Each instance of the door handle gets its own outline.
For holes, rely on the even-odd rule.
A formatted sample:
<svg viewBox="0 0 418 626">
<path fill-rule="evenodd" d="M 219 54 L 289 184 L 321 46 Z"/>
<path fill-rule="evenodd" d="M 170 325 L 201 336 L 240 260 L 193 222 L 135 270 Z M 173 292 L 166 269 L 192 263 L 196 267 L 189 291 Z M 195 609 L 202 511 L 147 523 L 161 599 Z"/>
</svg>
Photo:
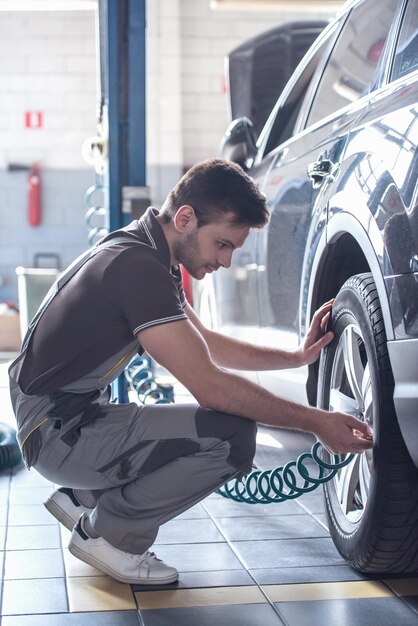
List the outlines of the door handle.
<svg viewBox="0 0 418 626">
<path fill-rule="evenodd" d="M 331 160 L 327 158 L 327 153 L 323 151 L 319 156 L 317 161 L 308 165 L 307 171 L 312 183 L 313 188 L 318 188 L 322 185 L 323 181 L 332 175 L 335 167 L 335 165 Z"/>
</svg>

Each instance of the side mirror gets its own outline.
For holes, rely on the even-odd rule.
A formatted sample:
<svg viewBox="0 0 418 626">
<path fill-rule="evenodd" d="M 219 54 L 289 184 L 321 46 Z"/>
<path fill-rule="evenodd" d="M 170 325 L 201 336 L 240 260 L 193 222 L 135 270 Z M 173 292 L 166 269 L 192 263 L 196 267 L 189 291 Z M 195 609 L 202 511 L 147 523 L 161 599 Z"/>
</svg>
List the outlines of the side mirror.
<svg viewBox="0 0 418 626">
<path fill-rule="evenodd" d="M 221 142 L 220 149 L 221 158 L 235 162 L 245 169 L 251 166 L 257 152 L 255 131 L 252 123 L 247 117 L 243 117 L 231 122 Z"/>
</svg>

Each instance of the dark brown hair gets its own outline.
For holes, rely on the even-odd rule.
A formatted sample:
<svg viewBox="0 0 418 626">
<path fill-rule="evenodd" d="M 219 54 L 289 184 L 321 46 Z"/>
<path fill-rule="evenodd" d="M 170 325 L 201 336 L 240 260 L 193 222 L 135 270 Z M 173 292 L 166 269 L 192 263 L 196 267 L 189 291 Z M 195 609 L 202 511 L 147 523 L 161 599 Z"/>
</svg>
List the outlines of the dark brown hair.
<svg viewBox="0 0 418 626">
<path fill-rule="evenodd" d="M 169 194 L 162 208 L 161 216 L 167 224 L 174 216 L 179 208 L 184 205 L 189 205 L 193 207 L 200 227 L 215 221 L 230 211 L 235 215 L 233 222 L 255 228 L 261 228 L 268 222 L 269 215 L 266 203 L 266 199 L 249 176 L 235 163 L 221 159 L 214 158 L 199 163 L 189 169 Z"/>
</svg>

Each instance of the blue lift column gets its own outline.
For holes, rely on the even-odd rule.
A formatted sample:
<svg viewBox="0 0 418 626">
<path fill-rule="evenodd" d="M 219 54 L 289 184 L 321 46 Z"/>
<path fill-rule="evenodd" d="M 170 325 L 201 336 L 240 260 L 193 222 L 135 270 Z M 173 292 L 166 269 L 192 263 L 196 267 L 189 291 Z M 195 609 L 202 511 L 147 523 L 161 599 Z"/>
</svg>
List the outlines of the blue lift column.
<svg viewBox="0 0 418 626">
<path fill-rule="evenodd" d="M 105 184 L 108 221 L 107 226 L 110 232 L 126 225 L 131 221 L 140 217 L 150 203 L 148 189 L 146 185 L 146 174 L 145 63 L 145 35 L 146 31 L 145 0 L 99 0 L 99 16 L 100 72 L 103 112 L 103 121 L 108 139 L 108 168 Z M 120 402 L 128 401 L 126 379 L 120 376 L 114 392 Z"/>
</svg>

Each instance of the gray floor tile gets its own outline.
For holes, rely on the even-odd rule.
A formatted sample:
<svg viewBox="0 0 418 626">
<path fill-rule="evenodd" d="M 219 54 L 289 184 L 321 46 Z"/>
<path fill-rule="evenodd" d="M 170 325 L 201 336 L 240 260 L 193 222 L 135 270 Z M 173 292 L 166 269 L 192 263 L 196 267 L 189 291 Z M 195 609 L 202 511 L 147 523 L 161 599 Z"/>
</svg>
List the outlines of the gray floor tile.
<svg viewBox="0 0 418 626">
<path fill-rule="evenodd" d="M 187 608 L 164 609 L 141 611 L 141 615 L 145 626 L 249 626 L 284 626 L 284 622 L 279 617 L 272 607 L 267 604 L 253 604 L 251 605 L 218 606 Z"/>
<path fill-rule="evenodd" d="M 32 580 L 4 581 L 3 594 L 2 615 L 29 615 L 43 613 L 60 613 L 68 611 L 65 583 L 65 579 L 56 579 L 40 580 L 30 579 Z M 4 617 L 1 622 L 4 626 Z"/>
<path fill-rule="evenodd" d="M 308 515 L 286 515 L 262 518 L 258 516 L 235 518 L 217 518 L 217 521 L 222 531 L 229 541 L 242 541 L 269 539 L 283 539 L 309 537 L 324 537 L 328 536 L 327 531 L 314 519 Z"/>
<path fill-rule="evenodd" d="M 268 505 L 239 503 L 223 497 L 217 494 L 216 498 L 205 499 L 203 503 L 205 507 L 212 516 L 216 518 L 221 517 L 231 517 L 266 516 L 307 514 L 295 501 L 288 501 L 276 504 L 266 504 Z"/>
<path fill-rule="evenodd" d="M 1 492 L 9 489 L 10 482 L 11 478 L 11 471 L 7 470 L 5 470 L 0 472 L 0 499 L 1 497 Z"/>
<path fill-rule="evenodd" d="M 34 504 L 30 505 L 25 505 L 13 506 L 9 508 L 8 526 L 26 526 L 30 523 L 36 526 L 45 525 L 54 525 L 58 524 L 57 520 L 52 516 L 42 504 Z"/>
<path fill-rule="evenodd" d="M 4 564 L 5 552 L 4 551 L 0 551 L 0 608 L 1 606 L 1 591 L 3 576 L 3 568 Z"/>
<path fill-rule="evenodd" d="M 403 599 L 408 606 L 409 606 L 416 612 L 417 616 L 417 625 L 418 623 L 418 595 L 413 596 L 404 596 Z M 417 595 L 418 593 L 418 591 L 417 590 Z"/>
<path fill-rule="evenodd" d="M 282 568 L 325 565 L 329 566 L 334 565 L 345 564 L 333 545 L 331 539 L 327 538 L 313 538 L 311 539 L 285 540 L 270 540 L 247 542 L 233 542 L 232 544 L 248 569 L 259 569 Z"/>
<path fill-rule="evenodd" d="M 200 503 L 196 505 L 185 511 L 176 517 L 177 520 L 182 519 L 196 519 L 209 518 L 208 514 L 202 504 Z"/>
<path fill-rule="evenodd" d="M 54 484 L 47 480 L 34 469 L 29 470 L 22 464 L 13 470 L 11 481 L 12 488 L 22 488 L 43 487 L 52 490 L 55 488 Z"/>
<path fill-rule="evenodd" d="M 0 550 L 4 550 L 5 548 L 5 544 L 7 527 L 5 526 L 0 526 Z"/>
<path fill-rule="evenodd" d="M 158 557 L 177 568 L 179 572 L 191 572 L 218 571 L 242 569 L 242 565 L 227 544 L 216 543 L 210 544 L 167 545 L 159 545 L 157 553 Z"/>
<path fill-rule="evenodd" d="M 311 626 L 315 624 L 323 626 L 371 626 L 375 624 L 382 626 L 393 626 L 397 624 L 404 626 L 418 626 L 418 617 L 400 598 L 367 598 L 365 599 L 335 600 L 315 602 L 316 601 L 302 602 L 276 603 L 276 607 L 288 626 Z"/>
<path fill-rule="evenodd" d="M 178 544 L 224 542 L 225 538 L 221 535 L 213 521 L 209 519 L 177 519 L 177 518 L 161 526 L 157 537 L 156 544 Z"/>
<path fill-rule="evenodd" d="M 314 516 L 317 521 L 326 529 L 328 530 L 328 521 L 325 513 L 315 513 Z"/>
<path fill-rule="evenodd" d="M 6 546 L 6 550 L 38 550 L 52 548 L 60 548 L 61 544 L 60 533 L 58 525 L 53 526 L 17 526 L 8 528 Z"/>
<path fill-rule="evenodd" d="M 65 576 L 62 553 L 61 549 L 49 549 L 47 550 L 27 550 L 7 551 L 5 554 L 5 568 L 4 579 L 9 580 L 30 579 L 34 578 L 38 579 L 53 578 L 64 578 Z"/>
<path fill-rule="evenodd" d="M 315 491 L 308 493 L 304 494 L 298 498 L 298 503 L 308 511 L 308 512 L 313 513 L 324 514 L 324 509 L 323 492 L 322 487 L 318 487 Z"/>
<path fill-rule="evenodd" d="M 11 491 L 10 496 L 9 503 L 11 506 L 20 505 L 38 504 L 42 504 L 45 499 L 50 495 L 51 489 L 47 487 L 27 487 L 25 488 L 16 488 Z"/>
<path fill-rule="evenodd" d="M 7 505 L 2 505 L 4 506 L 0 506 L 0 526 L 5 526 L 7 525 L 7 521 L 8 509 Z"/>
<path fill-rule="evenodd" d="M 51 614 L 3 617 L 2 626 L 140 626 L 139 613 L 135 611 L 115 611 L 113 612 L 72 613 Z"/>
</svg>

